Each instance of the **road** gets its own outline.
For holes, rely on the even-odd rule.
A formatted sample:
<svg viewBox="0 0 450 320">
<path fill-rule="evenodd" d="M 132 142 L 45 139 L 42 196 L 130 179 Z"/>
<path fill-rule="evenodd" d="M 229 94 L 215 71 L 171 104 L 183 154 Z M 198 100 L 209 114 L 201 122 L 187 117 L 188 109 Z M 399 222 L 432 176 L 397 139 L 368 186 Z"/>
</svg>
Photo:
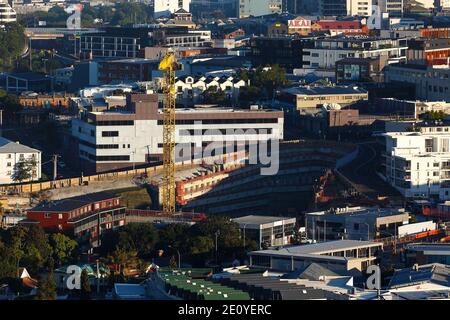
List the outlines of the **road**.
<svg viewBox="0 0 450 320">
<path fill-rule="evenodd" d="M 354 160 L 339 170 L 347 179 L 351 181 L 357 191 L 365 195 L 371 199 L 377 199 L 378 196 L 399 197 L 400 193 L 383 180 L 376 174 L 376 170 L 379 166 L 382 160 L 380 146 L 375 142 L 370 141 L 366 142 L 358 143 L 359 152 L 355 160 Z"/>
</svg>

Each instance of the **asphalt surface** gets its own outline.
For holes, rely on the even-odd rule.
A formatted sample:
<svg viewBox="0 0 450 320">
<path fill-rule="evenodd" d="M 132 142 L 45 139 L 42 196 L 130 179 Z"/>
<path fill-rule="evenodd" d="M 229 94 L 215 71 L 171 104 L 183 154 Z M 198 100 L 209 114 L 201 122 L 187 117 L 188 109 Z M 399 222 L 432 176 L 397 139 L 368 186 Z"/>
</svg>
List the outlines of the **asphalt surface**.
<svg viewBox="0 0 450 320">
<path fill-rule="evenodd" d="M 384 181 L 375 173 L 382 160 L 381 153 L 381 146 L 374 142 L 370 141 L 368 142 L 363 142 L 358 144 L 359 151 L 357 157 L 351 162 L 339 170 L 353 185 L 358 192 L 363 194 L 372 199 L 385 196 L 390 197 L 397 197 L 401 196 L 399 192 Z"/>
</svg>

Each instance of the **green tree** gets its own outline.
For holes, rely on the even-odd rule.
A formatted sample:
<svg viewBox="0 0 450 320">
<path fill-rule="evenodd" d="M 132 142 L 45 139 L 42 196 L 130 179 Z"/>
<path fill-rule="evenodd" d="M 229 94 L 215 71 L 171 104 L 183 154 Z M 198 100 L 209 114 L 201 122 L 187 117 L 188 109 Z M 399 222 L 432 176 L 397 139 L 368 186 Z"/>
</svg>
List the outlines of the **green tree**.
<svg viewBox="0 0 450 320">
<path fill-rule="evenodd" d="M 17 162 L 14 167 L 14 171 L 11 177 L 14 182 L 16 182 L 20 183 L 24 181 L 28 180 L 32 177 L 31 172 L 27 163 L 24 159 L 21 161 Z"/>
<path fill-rule="evenodd" d="M 211 236 L 197 236 L 192 238 L 189 242 L 190 246 L 189 251 L 192 254 L 200 254 L 211 253 L 215 246 L 214 241 Z"/>
<path fill-rule="evenodd" d="M 86 270 L 87 269 L 83 269 L 81 275 L 81 284 L 80 297 L 82 300 L 86 300 L 90 299 L 91 291 L 89 276 Z"/>
<path fill-rule="evenodd" d="M 137 252 L 137 256 L 142 257 L 149 256 L 154 249 L 155 245 L 158 241 L 158 233 L 153 224 L 143 223 L 131 223 L 126 225 L 123 229 L 119 231 L 119 237 L 117 245 L 118 247 L 129 251 L 133 251 Z"/>
<path fill-rule="evenodd" d="M 177 261 L 175 257 L 176 256 L 171 256 L 169 263 L 169 267 L 172 269 L 177 269 L 178 265 L 177 266 Z"/>
<path fill-rule="evenodd" d="M 36 300 L 56 300 L 57 295 L 56 293 L 57 287 L 53 270 L 50 270 L 45 280 L 40 282 L 38 287 L 37 294 L 35 297 Z"/>
<path fill-rule="evenodd" d="M 3 111 L 3 114 L 4 120 L 14 120 L 16 113 L 22 110 L 22 106 L 21 106 L 18 98 L 17 95 L 12 94 L 8 94 L 4 91 L 0 89 L 0 109 L 4 110 Z"/>
<path fill-rule="evenodd" d="M 423 117 L 428 120 L 441 120 L 447 117 L 448 115 L 448 114 L 441 110 L 439 111 L 430 111 L 425 113 Z"/>
<path fill-rule="evenodd" d="M 251 103 L 260 100 L 262 97 L 262 91 L 259 87 L 253 86 L 248 86 L 246 87 L 241 87 L 240 90 L 239 97 L 240 105 L 244 107 L 248 107 Z"/>
<path fill-rule="evenodd" d="M 225 92 L 216 86 L 211 86 L 208 88 L 202 93 L 203 101 L 206 104 L 217 104 L 223 106 L 227 106 L 231 104 L 230 100 L 227 96 Z"/>
<path fill-rule="evenodd" d="M 259 100 L 262 96 L 271 100 L 276 90 L 282 88 L 286 87 L 291 84 L 286 78 L 286 71 L 278 65 L 271 65 L 266 67 L 261 66 L 255 69 L 248 70 L 246 69 L 240 69 L 238 72 L 238 77 L 248 83 L 250 80 L 250 86 L 254 87 L 250 89 L 245 89 L 241 88 L 240 99 L 247 99 L 252 98 L 253 93 L 253 101 Z M 254 88 L 259 88 L 259 92 Z"/>
<path fill-rule="evenodd" d="M 222 216 L 211 216 L 205 221 L 194 225 L 190 228 L 189 233 L 191 241 L 190 244 L 190 253 L 204 255 L 208 249 L 212 256 L 215 247 L 216 233 L 218 234 L 217 238 L 218 252 L 221 260 L 226 260 L 233 259 L 237 252 L 241 251 L 243 243 L 241 237 L 239 226 L 238 224 L 230 220 L 230 218 Z"/>
<path fill-rule="evenodd" d="M 25 40 L 24 27 L 18 23 L 9 23 L 2 29 L 0 29 L 0 71 L 5 70 L 9 70 L 13 65 L 14 60 L 17 59 L 22 52 L 25 46 Z"/>
<path fill-rule="evenodd" d="M 140 23 L 149 23 L 153 22 L 152 15 L 151 11 L 149 6 L 143 4 L 137 3 L 124 2 L 126 3 L 118 3 L 115 7 L 115 13 L 111 20 L 111 25 L 119 25 L 121 26 L 129 24 Z"/>
<path fill-rule="evenodd" d="M 52 248 L 53 256 L 55 260 L 57 265 L 59 266 L 69 261 L 74 252 L 77 247 L 77 242 L 71 239 L 65 235 L 60 233 L 55 233 L 50 236 L 50 244 Z"/>
<path fill-rule="evenodd" d="M 181 251 L 186 251 L 187 240 L 189 228 L 189 225 L 185 224 L 173 223 L 159 230 L 159 242 L 156 248 L 165 248 L 170 245 L 175 248 L 181 248 Z"/>
<path fill-rule="evenodd" d="M 27 232 L 23 249 L 25 254 L 22 259 L 23 265 L 27 267 L 31 273 L 36 274 L 44 268 L 48 263 L 52 253 L 51 247 L 49 243 L 48 236 L 45 232 L 40 225 L 32 225 L 27 228 Z"/>
</svg>

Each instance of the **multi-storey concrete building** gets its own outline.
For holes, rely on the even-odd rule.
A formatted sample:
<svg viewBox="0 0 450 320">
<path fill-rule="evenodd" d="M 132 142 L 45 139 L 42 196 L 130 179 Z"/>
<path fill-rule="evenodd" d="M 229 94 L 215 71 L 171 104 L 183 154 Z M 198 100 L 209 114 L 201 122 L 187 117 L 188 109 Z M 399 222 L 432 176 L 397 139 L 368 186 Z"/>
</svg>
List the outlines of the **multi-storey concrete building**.
<svg viewBox="0 0 450 320">
<path fill-rule="evenodd" d="M 450 83 L 449 81 L 450 77 L 450 68 L 446 67 L 437 67 L 415 64 L 394 64 L 386 67 L 384 71 L 385 77 L 385 82 L 389 83 L 410 84 L 415 87 L 415 98 L 418 99 L 432 101 L 443 101 L 450 102 L 450 89 L 449 91 Z"/>
<path fill-rule="evenodd" d="M 404 10 L 404 4 L 405 0 L 378 0 L 378 5 L 380 9 L 381 13 L 388 13 L 390 17 L 391 16 L 400 16 L 403 14 Z"/>
<path fill-rule="evenodd" d="M 336 62 L 345 58 L 368 58 L 381 57 L 389 63 L 394 63 L 406 60 L 406 51 L 408 48 L 406 39 L 383 39 L 363 37 L 352 37 L 340 36 L 338 37 L 319 39 L 315 40 L 312 49 L 303 49 L 303 64 L 305 69 L 322 69 L 329 70 L 334 69 Z"/>
<path fill-rule="evenodd" d="M 19 143 L 13 142 L 4 138 L 0 137 L 0 184 L 7 184 L 21 181 L 14 181 L 15 172 L 18 168 L 17 164 L 21 162 L 26 162 L 32 159 L 34 160 L 36 165 L 30 170 L 31 178 L 26 181 L 33 181 L 41 179 L 41 151 L 22 145 Z"/>
<path fill-rule="evenodd" d="M 368 100 L 368 91 L 360 87 L 342 86 L 301 86 L 299 87 L 294 87 L 283 90 L 280 96 L 283 100 L 289 101 L 295 105 L 297 109 L 317 108 L 327 104 L 339 104 L 340 106 L 344 106 L 352 104 L 361 100 Z"/>
<path fill-rule="evenodd" d="M 232 219 L 232 221 L 238 223 L 243 237 L 256 241 L 259 249 L 287 245 L 291 244 L 291 240 L 295 232 L 296 218 L 282 217 L 250 215 Z"/>
<path fill-rule="evenodd" d="M 412 39 L 408 41 L 407 59 L 408 63 L 423 64 L 429 65 L 429 66 L 437 64 L 439 65 L 445 63 L 450 56 L 450 39 L 446 38 L 436 38 L 432 39 Z"/>
<path fill-rule="evenodd" d="M 386 134 L 385 170 L 386 180 L 407 198 L 433 198 L 443 200 L 450 200 L 450 124 L 434 124 L 421 126 L 418 132 L 394 132 Z"/>
<path fill-rule="evenodd" d="M 17 19 L 15 10 L 9 5 L 8 1 L 4 0 L 0 0 L 0 25 L 3 24 L 9 23 L 16 22 Z"/>
<path fill-rule="evenodd" d="M 372 8 L 372 0 L 320 0 L 319 2 L 320 14 L 323 16 L 370 16 Z"/>
<path fill-rule="evenodd" d="M 282 13 L 282 0 L 239 0 L 238 13 L 238 18 L 245 18 L 251 16 L 259 16 L 266 15 L 274 13 Z"/>
<path fill-rule="evenodd" d="M 378 238 L 390 237 L 398 234 L 398 227 L 409 223 L 409 214 L 402 209 L 388 209 L 371 207 L 347 207 L 345 208 L 339 208 L 326 211 L 322 211 L 306 213 L 305 217 L 307 229 L 307 234 L 308 238 L 319 241 L 336 240 L 340 239 L 357 240 L 372 240 Z"/>
<path fill-rule="evenodd" d="M 370 265 L 376 264 L 378 256 L 383 247 L 383 243 L 365 241 L 345 240 L 338 240 L 313 244 L 294 246 L 276 250 L 263 250 L 250 252 L 250 266 L 255 267 L 261 267 L 279 271 L 287 271 L 302 270 L 313 263 L 319 263 L 325 265 L 332 265 L 336 267 L 340 267 L 346 270 L 350 270 L 354 268 L 361 271 L 365 271 Z"/>
<path fill-rule="evenodd" d="M 72 136 L 77 142 L 78 152 L 84 172 L 91 171 L 100 172 L 158 161 L 162 160 L 163 144 L 163 113 L 158 108 L 158 95 L 133 94 L 127 96 L 127 106 L 114 112 L 89 112 L 72 121 Z M 214 141 L 224 141 L 226 145 L 273 139 L 283 139 L 283 112 L 268 110 L 248 110 L 225 108 L 191 108 L 189 109 L 177 109 L 176 121 L 177 127 L 176 135 L 177 147 L 177 158 L 190 159 L 193 154 L 199 155 L 207 145 Z"/>
</svg>

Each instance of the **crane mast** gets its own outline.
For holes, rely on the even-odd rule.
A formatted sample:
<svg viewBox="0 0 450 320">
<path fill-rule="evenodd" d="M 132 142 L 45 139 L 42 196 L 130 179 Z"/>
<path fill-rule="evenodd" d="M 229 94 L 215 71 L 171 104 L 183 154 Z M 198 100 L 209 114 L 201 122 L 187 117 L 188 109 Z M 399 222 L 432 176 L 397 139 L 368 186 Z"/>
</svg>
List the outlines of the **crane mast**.
<svg viewBox="0 0 450 320">
<path fill-rule="evenodd" d="M 162 207 L 164 212 L 169 213 L 175 213 L 176 209 L 176 192 L 175 169 L 175 133 L 176 119 L 175 115 L 176 95 L 175 83 L 176 71 L 180 69 L 180 64 L 176 62 L 174 53 L 169 51 L 161 61 L 158 68 L 164 72 L 163 89 L 164 95 L 163 118 L 163 177 L 162 200 Z"/>
</svg>

